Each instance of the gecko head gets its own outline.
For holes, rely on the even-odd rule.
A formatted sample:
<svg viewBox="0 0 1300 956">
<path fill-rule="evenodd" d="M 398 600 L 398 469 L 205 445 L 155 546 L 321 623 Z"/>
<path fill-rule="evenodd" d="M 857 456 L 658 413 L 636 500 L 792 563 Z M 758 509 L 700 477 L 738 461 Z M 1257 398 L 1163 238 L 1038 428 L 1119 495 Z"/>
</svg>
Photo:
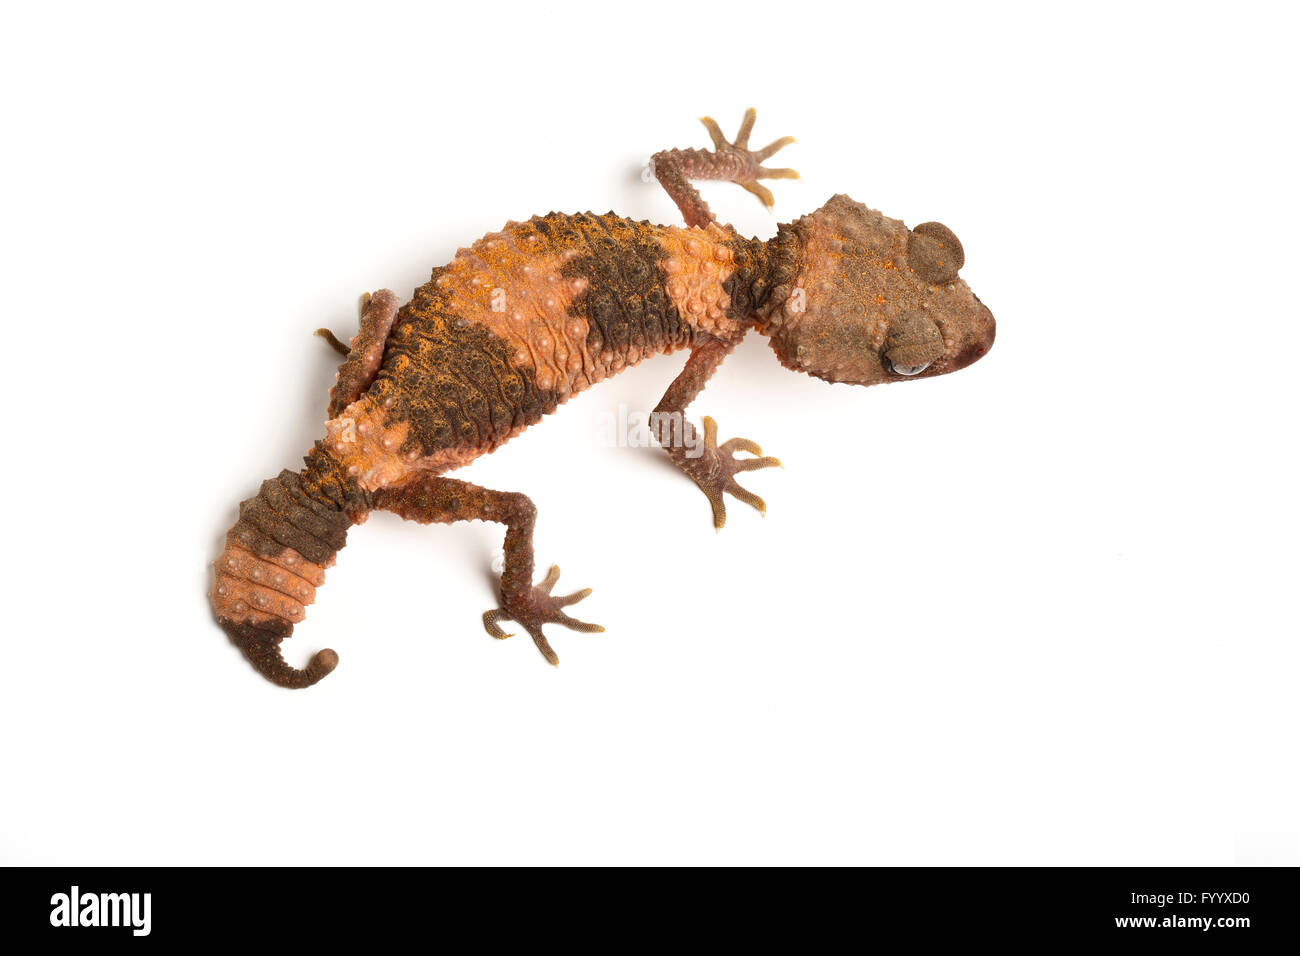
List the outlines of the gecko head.
<svg viewBox="0 0 1300 956">
<path fill-rule="evenodd" d="M 839 194 L 817 211 L 781 228 L 773 243 L 775 259 L 773 291 L 762 327 L 783 365 L 828 381 L 867 385 L 929 377 L 966 367 L 990 350 L 996 330 L 993 316 L 958 274 L 964 263 L 964 250 L 952 229 L 932 221 L 912 228 Z"/>
</svg>

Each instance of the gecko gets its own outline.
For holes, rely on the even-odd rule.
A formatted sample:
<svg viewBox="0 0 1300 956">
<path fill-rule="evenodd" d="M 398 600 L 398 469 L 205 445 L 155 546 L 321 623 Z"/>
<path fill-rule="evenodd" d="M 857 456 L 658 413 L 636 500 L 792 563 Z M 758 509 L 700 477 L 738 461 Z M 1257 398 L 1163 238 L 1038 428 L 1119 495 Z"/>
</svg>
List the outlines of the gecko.
<svg viewBox="0 0 1300 956">
<path fill-rule="evenodd" d="M 794 170 L 763 166 L 792 136 L 751 151 L 749 141 L 756 114 L 749 109 L 734 140 L 727 141 L 714 119 L 702 117 L 714 149 L 669 149 L 653 154 L 649 168 L 679 209 L 686 225 L 657 225 L 608 213 L 549 214 L 507 224 L 460 250 L 404 303 L 387 289 L 363 296 L 359 331 L 346 346 L 325 329 L 317 331 L 345 356 L 330 392 L 324 437 L 314 443 L 300 471 L 284 470 L 243 503 L 215 564 L 210 600 L 220 626 L 258 672 L 279 686 L 310 687 L 337 667 L 338 654 L 320 649 L 303 669 L 286 663 L 280 646 L 304 615 L 351 529 L 378 509 L 424 524 L 478 520 L 504 524 L 504 563 L 499 580 L 499 606 L 483 613 L 483 626 L 494 639 L 510 637 L 499 622 L 511 620 L 528 633 L 547 662 L 559 663 L 542 627 L 551 623 L 584 633 L 604 630 L 565 611 L 592 591 L 555 595 L 558 565 L 535 584 L 533 535 L 538 509 L 524 493 L 487 489 L 448 475 L 542 420 L 572 396 L 650 357 L 686 349 L 690 355 L 650 417 L 651 433 L 672 461 L 706 495 L 716 529 L 726 522 L 726 495 L 765 512 L 765 502 L 737 481 L 740 474 L 781 464 L 750 439 L 719 441 L 716 422 L 705 415 L 699 429 L 684 414 L 729 353 L 751 331 L 766 337 L 781 366 L 830 382 L 863 385 L 919 380 L 962 369 L 990 351 L 995 319 L 961 277 L 965 251 L 952 229 L 933 221 L 910 227 L 840 193 L 763 241 L 718 222 L 693 182 L 724 181 L 741 185 L 771 210 L 775 198 L 760 181 L 799 177 Z"/>
</svg>

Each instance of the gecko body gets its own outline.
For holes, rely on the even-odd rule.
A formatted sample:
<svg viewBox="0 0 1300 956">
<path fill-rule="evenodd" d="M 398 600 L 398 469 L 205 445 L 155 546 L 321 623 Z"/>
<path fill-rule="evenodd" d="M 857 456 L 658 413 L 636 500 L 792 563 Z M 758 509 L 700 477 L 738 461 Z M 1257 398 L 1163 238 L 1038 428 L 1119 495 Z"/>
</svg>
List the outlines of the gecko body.
<svg viewBox="0 0 1300 956">
<path fill-rule="evenodd" d="M 738 473 L 779 464 L 747 438 L 718 443 L 715 423 L 705 417 L 702 440 L 683 413 L 727 354 L 751 329 L 767 336 L 781 364 L 829 381 L 866 385 L 928 377 L 960 369 L 987 352 L 994 338 L 994 318 L 958 275 L 964 254 L 955 234 L 936 222 L 910 228 L 840 194 L 763 242 L 716 222 L 690 180 L 723 179 L 740 183 L 770 206 L 772 197 L 757 180 L 793 176 L 760 164 L 790 139 L 750 152 L 751 110 L 733 144 L 706 118 L 716 150 L 670 150 L 655 155 L 655 175 L 683 212 L 687 226 L 656 225 L 610 214 L 550 214 L 512 223 L 463 248 L 403 305 L 387 289 L 367 297 L 360 325 L 331 393 L 325 432 L 299 472 L 284 471 L 243 504 L 216 565 L 211 601 L 224 630 L 264 676 L 284 686 L 307 687 L 335 668 L 338 655 L 323 649 L 301 670 L 284 662 L 279 645 L 301 618 L 351 528 L 377 509 L 425 523 L 491 519 L 507 526 L 500 607 L 484 614 L 484 627 L 495 637 L 507 637 L 497 621 L 511 619 L 526 629 L 550 662 L 558 660 L 541 629 L 546 622 L 592 632 L 602 628 L 573 619 L 564 610 L 590 592 L 553 596 L 558 567 L 534 586 L 532 535 L 537 510 L 524 494 L 483 489 L 445 474 L 495 449 L 580 392 L 649 357 L 687 348 L 690 358 L 655 410 L 651 425 L 672 461 L 706 493 L 717 528 L 724 524 L 726 493 L 763 510 L 764 503 L 735 480 Z"/>
</svg>

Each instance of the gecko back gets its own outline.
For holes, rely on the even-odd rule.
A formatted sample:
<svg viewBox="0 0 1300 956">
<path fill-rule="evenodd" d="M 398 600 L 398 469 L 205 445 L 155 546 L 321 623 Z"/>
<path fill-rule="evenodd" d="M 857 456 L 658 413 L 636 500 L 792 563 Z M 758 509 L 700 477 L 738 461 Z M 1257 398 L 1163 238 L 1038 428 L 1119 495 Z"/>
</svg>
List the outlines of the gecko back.
<svg viewBox="0 0 1300 956">
<path fill-rule="evenodd" d="M 394 483 L 413 468 L 441 473 L 490 452 L 576 394 L 648 357 L 688 347 L 703 339 L 737 334 L 750 319 L 751 289 L 764 246 L 727 229 L 689 230 L 638 222 L 614 215 L 551 213 L 484 236 L 439 269 L 396 316 L 376 379 L 361 399 L 327 424 L 328 447 L 368 491 Z"/>
</svg>

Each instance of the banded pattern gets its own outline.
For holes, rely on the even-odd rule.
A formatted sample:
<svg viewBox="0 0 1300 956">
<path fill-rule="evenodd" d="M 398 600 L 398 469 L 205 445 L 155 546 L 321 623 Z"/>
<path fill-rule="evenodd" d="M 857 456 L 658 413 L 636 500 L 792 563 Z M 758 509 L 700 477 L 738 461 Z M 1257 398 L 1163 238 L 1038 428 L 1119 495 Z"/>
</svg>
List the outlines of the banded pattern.
<svg viewBox="0 0 1300 956">
<path fill-rule="evenodd" d="M 361 486 L 371 492 L 401 480 L 411 471 L 442 473 L 491 451 L 547 414 L 572 395 L 648 357 L 692 345 L 705 338 L 732 338 L 748 324 L 756 295 L 766 294 L 764 244 L 713 224 L 704 229 L 655 226 L 613 215 L 550 213 L 484 236 L 439 269 L 395 318 L 378 375 L 365 395 L 327 424 L 326 448 Z"/>
<path fill-rule="evenodd" d="M 409 422 L 400 451 L 427 456 L 450 449 L 490 450 L 555 409 L 561 401 L 644 357 L 685 345 L 692 334 L 668 294 L 658 228 L 612 215 L 562 215 L 551 213 L 485 236 L 435 272 L 397 319 L 383 367 L 371 393 L 388 412 L 384 430 Z"/>
<path fill-rule="evenodd" d="M 304 671 L 292 668 L 282 658 L 278 645 L 305 615 L 305 606 L 314 601 L 316 588 L 324 582 L 324 570 L 334 563 L 335 555 L 346 543 L 346 532 L 357 513 L 344 507 L 348 501 L 358 508 L 363 504 L 355 487 L 337 478 L 335 463 L 318 452 L 308 457 L 308 468 L 301 474 L 286 470 L 262 483 L 257 495 L 241 503 L 239 519 L 226 536 L 225 547 L 217 562 L 211 599 L 223 629 L 260 672 L 275 683 L 290 687 L 310 686 L 334 668 L 338 656 L 326 649 L 318 653 Z"/>
</svg>

